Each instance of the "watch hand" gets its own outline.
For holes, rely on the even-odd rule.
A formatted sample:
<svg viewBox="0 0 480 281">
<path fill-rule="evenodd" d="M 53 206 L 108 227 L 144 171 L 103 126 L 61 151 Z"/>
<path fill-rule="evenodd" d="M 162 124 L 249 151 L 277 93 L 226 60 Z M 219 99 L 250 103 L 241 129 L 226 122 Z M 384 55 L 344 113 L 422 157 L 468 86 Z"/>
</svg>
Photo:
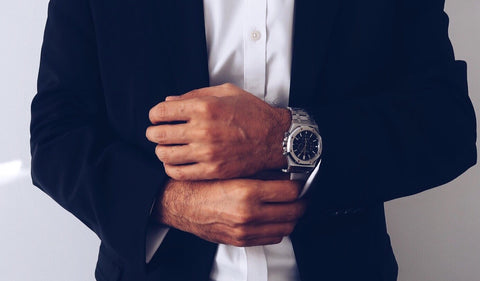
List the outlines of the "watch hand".
<svg viewBox="0 0 480 281">
<path fill-rule="evenodd" d="M 304 157 L 302 158 L 305 158 L 306 150 L 307 147 L 306 142 L 302 150 L 302 153 Z"/>
</svg>

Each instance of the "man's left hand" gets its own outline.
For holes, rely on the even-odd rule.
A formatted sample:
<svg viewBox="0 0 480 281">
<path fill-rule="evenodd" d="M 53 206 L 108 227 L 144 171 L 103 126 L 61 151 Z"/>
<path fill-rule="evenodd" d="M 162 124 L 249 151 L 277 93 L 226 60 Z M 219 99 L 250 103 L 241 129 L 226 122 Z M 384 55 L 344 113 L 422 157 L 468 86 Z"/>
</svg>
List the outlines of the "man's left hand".
<svg viewBox="0 0 480 281">
<path fill-rule="evenodd" d="M 161 102 L 151 109 L 149 114 L 150 120 L 154 125 L 147 129 L 146 135 L 149 140 L 158 144 L 155 152 L 157 156 L 164 164 L 166 173 L 172 178 L 178 180 L 198 180 L 234 178 L 253 175 L 263 170 L 278 169 L 286 166 L 286 160 L 282 153 L 282 140 L 290 125 L 291 119 L 289 111 L 285 109 L 273 107 L 251 94 L 231 84 L 225 84 L 218 86 L 198 89 L 180 96 L 168 97 L 165 102 Z"/>
</svg>

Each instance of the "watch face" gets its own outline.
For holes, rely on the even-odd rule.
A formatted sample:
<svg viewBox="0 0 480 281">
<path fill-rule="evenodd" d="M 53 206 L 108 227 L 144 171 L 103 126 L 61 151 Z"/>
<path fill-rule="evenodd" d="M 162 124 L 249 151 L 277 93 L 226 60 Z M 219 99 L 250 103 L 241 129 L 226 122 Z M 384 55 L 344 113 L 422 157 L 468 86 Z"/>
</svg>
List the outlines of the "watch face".
<svg viewBox="0 0 480 281">
<path fill-rule="evenodd" d="M 288 138 L 286 148 L 286 152 L 290 155 L 294 162 L 300 165 L 313 165 L 320 158 L 322 151 L 322 140 L 317 130 L 312 127 L 308 126 L 300 126 L 294 130 Z"/>
<path fill-rule="evenodd" d="M 303 161 L 308 161 L 314 159 L 318 155 L 319 149 L 319 140 L 318 135 L 309 130 L 305 130 L 298 133 L 293 139 L 293 152 L 297 158 Z"/>
</svg>

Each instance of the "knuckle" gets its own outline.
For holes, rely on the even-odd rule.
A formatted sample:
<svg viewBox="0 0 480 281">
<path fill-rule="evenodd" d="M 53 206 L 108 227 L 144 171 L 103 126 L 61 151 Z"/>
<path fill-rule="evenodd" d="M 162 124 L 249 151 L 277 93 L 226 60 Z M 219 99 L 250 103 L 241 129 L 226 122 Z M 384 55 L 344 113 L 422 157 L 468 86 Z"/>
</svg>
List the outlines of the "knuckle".
<svg viewBox="0 0 480 281">
<path fill-rule="evenodd" d="M 200 94 L 200 90 L 199 89 L 195 89 L 191 91 L 186 94 L 182 95 L 185 96 L 189 96 L 194 97 L 199 95 Z"/>
<path fill-rule="evenodd" d="M 214 149 L 210 147 L 206 147 L 203 152 L 203 156 L 206 161 L 209 162 L 213 161 L 215 160 L 215 156 L 216 154 Z"/>
<path fill-rule="evenodd" d="M 154 135 L 155 140 L 159 143 L 163 143 L 167 140 L 168 136 L 168 134 L 166 130 L 163 130 L 158 128 L 155 132 Z"/>
<path fill-rule="evenodd" d="M 226 89 L 230 89 L 234 87 L 234 85 L 233 84 L 228 82 L 229 83 L 224 83 L 222 86 Z"/>
<path fill-rule="evenodd" d="M 251 188 L 240 186 L 241 187 L 236 188 L 234 192 L 236 193 L 234 195 L 236 199 L 243 203 L 245 202 L 249 202 L 253 199 L 254 195 Z"/>
<path fill-rule="evenodd" d="M 213 120 L 217 119 L 221 108 L 220 109 L 219 98 L 214 96 L 204 96 L 206 97 L 198 98 L 197 101 L 197 109 L 201 115 L 203 115 L 205 119 Z"/>
<path fill-rule="evenodd" d="M 220 178 L 225 178 L 227 175 L 227 173 L 225 169 L 223 169 L 223 162 L 216 161 L 218 162 L 214 162 L 212 166 L 212 170 L 215 175 Z"/>
<path fill-rule="evenodd" d="M 257 195 L 259 194 L 259 191 L 263 189 L 265 184 L 264 181 L 260 180 L 255 180 L 251 181 L 246 181 L 244 182 L 246 190 L 247 189 L 249 189 L 250 193 L 254 193 L 253 192 Z"/>
<path fill-rule="evenodd" d="M 197 112 L 203 115 L 208 115 L 210 110 L 211 110 L 211 106 L 207 99 L 196 98 L 196 108 Z"/>
<path fill-rule="evenodd" d="M 220 109 L 219 99 L 216 97 L 208 97 L 207 110 L 207 118 L 211 119 L 209 120 L 214 120 L 218 119 L 219 115 Z"/>
<path fill-rule="evenodd" d="M 186 139 L 188 135 L 188 131 L 185 127 L 181 127 L 180 131 L 179 129 L 178 132 L 178 137 L 183 140 L 185 140 Z"/>
<path fill-rule="evenodd" d="M 198 126 L 190 131 L 190 133 L 189 133 L 192 138 L 200 142 L 201 140 L 202 142 L 205 138 L 205 134 L 207 129 L 206 129 L 202 127 Z"/>
<path fill-rule="evenodd" d="M 230 225 L 236 229 L 248 224 L 252 220 L 251 217 L 246 209 L 242 207 L 238 207 L 234 209 L 234 212 L 228 215 L 231 223 L 232 224 Z"/>
<path fill-rule="evenodd" d="M 209 127 L 211 126 L 206 126 L 201 132 L 203 139 L 204 139 L 209 142 L 214 142 L 218 139 L 218 135 L 217 131 L 213 128 Z"/>
<path fill-rule="evenodd" d="M 231 244 L 234 246 L 239 247 L 244 247 L 248 246 L 247 242 L 245 241 L 237 240 L 233 240 Z"/>
<path fill-rule="evenodd" d="M 208 169 L 207 174 L 208 174 L 210 178 L 223 178 L 224 172 L 220 164 L 216 162 L 212 163 L 211 162 L 208 166 Z"/>
<path fill-rule="evenodd" d="M 179 102 L 177 105 L 177 109 L 178 113 L 183 114 L 186 110 L 186 104 L 183 102 Z"/>
<path fill-rule="evenodd" d="M 250 208 L 242 207 L 241 207 L 237 213 L 236 217 L 235 215 L 236 225 L 239 226 L 240 226 L 248 224 L 254 221 L 254 217 L 253 213 Z"/>
<path fill-rule="evenodd" d="M 247 229 L 243 226 L 239 226 L 234 229 L 233 234 L 234 238 L 238 241 L 243 241 L 248 239 L 249 237 L 249 233 Z"/>
</svg>

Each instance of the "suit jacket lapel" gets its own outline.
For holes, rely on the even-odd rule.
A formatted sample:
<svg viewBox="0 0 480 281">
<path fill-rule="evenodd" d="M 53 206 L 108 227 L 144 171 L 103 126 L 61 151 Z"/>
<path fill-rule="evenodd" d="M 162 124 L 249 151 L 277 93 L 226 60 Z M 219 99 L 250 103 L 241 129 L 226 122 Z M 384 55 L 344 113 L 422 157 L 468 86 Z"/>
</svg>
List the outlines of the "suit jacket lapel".
<svg viewBox="0 0 480 281">
<path fill-rule="evenodd" d="M 321 95 L 321 79 L 330 40 L 330 36 L 334 23 L 335 18 L 339 10 L 341 0 L 296 0 L 295 7 L 295 14 L 293 44 L 292 69 L 289 102 L 290 106 L 304 108 L 310 111 L 319 104 L 312 102 L 316 100 L 313 95 Z M 310 266 L 312 257 L 304 255 L 305 244 L 305 240 L 312 227 L 312 222 L 304 219 L 300 220 L 291 236 L 292 243 L 294 248 L 298 267 L 301 275 L 301 280 L 310 280 L 309 277 L 314 276 L 318 274 L 309 274 L 315 269 Z"/>
<path fill-rule="evenodd" d="M 152 71 L 148 75 L 153 84 L 151 94 L 151 105 L 163 100 L 165 95 L 179 95 L 195 89 L 209 86 L 208 59 L 204 24 L 203 1 L 199 0 L 149 0 L 151 9 L 145 13 L 152 16 L 151 33 L 148 35 L 151 55 L 148 62 Z M 209 276 L 217 246 L 192 235 L 171 229 L 156 254 L 149 267 L 154 268 L 159 265 L 160 270 L 151 273 L 149 280 L 159 280 L 165 278 L 164 273 L 172 272 L 172 279 L 182 275 L 188 280 L 209 280 Z"/>
<path fill-rule="evenodd" d="M 164 16 L 153 19 L 160 32 L 153 36 L 165 36 L 159 39 L 162 44 L 167 44 L 166 49 L 168 56 L 170 76 L 173 94 L 182 94 L 196 88 L 207 87 L 209 83 L 207 48 L 205 34 L 203 6 L 203 1 L 199 0 L 151 0 L 154 6 L 154 10 L 158 11 Z"/>
<path fill-rule="evenodd" d="M 296 0 L 295 7 L 295 12 L 293 42 L 292 69 L 290 92 L 290 106 L 306 107 L 311 99 L 311 95 L 318 94 L 319 86 L 319 79 L 322 69 L 323 63 L 326 57 L 331 31 L 333 27 L 334 21 L 340 6 L 340 0 Z"/>
<path fill-rule="evenodd" d="M 207 87 L 209 83 L 207 48 L 205 33 L 203 6 L 203 1 L 197 0 L 152 0 L 154 11 L 161 11 L 154 20 L 159 30 L 153 36 L 166 36 L 159 39 L 169 54 L 168 58 L 170 67 L 170 82 L 172 86 L 173 94 L 181 94 L 196 88 Z M 296 0 L 295 7 L 295 17 L 293 41 L 292 71 L 290 93 L 290 106 L 299 106 L 307 104 L 310 96 L 319 91 L 319 77 L 322 69 L 322 65 L 327 53 L 329 39 L 335 17 L 339 9 L 341 0 Z"/>
</svg>

